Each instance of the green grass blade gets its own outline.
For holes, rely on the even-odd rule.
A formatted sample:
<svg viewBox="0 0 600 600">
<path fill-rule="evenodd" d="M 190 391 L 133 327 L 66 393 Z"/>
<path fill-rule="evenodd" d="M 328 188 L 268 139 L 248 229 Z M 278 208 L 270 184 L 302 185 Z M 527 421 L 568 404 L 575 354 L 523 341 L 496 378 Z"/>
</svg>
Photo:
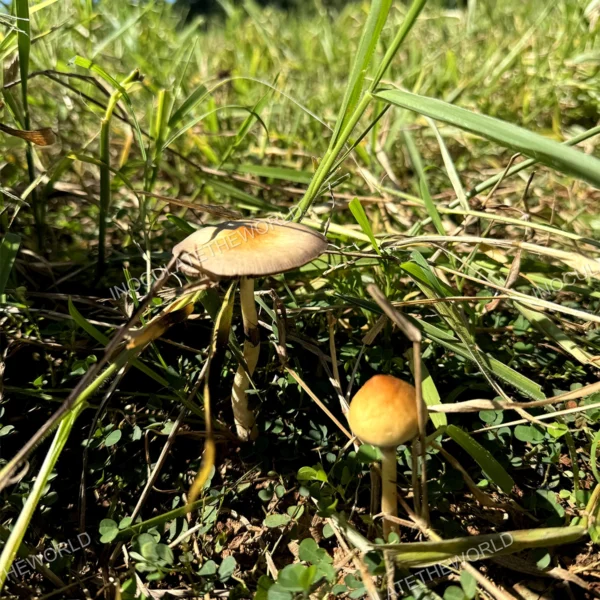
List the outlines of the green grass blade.
<svg viewBox="0 0 600 600">
<path fill-rule="evenodd" d="M 37 475 L 30 492 L 8 539 L 4 545 L 0 559 L 0 591 L 4 585 L 13 561 L 17 554 L 33 515 L 43 495 L 50 476 L 55 465 L 68 439 L 70 433 L 77 418 L 85 404 L 81 403 L 63 419 L 57 431 L 40 470 Z"/>
<path fill-rule="evenodd" d="M 433 120 L 427 117 L 426 120 L 429 125 L 433 130 L 439 145 L 442 156 L 447 173 L 458 200 L 460 206 L 465 210 L 470 210 L 464 189 L 454 163 L 443 138 Z"/>
<path fill-rule="evenodd" d="M 422 360 L 421 368 L 423 400 L 427 406 L 441 404 L 441 398 L 434 382 L 424 362 Z M 442 427 L 447 425 L 447 415 L 444 413 L 435 413 L 431 412 L 427 414 L 436 428 Z M 414 376 L 414 356 L 411 348 L 406 354 L 409 360 L 409 367 Z"/>
<path fill-rule="evenodd" d="M 342 131 L 358 104 L 362 90 L 366 72 L 376 47 L 392 3 L 392 0 L 373 0 L 367 19 L 365 23 L 352 69 L 334 131 L 330 143 L 330 148 L 336 144 Z"/>
<path fill-rule="evenodd" d="M 211 179 L 210 184 L 215 190 L 239 201 L 238 206 L 241 208 L 248 208 L 254 210 L 259 209 L 259 210 L 280 212 L 279 208 L 257 197 L 251 195 L 235 186 L 216 179 Z"/>
<path fill-rule="evenodd" d="M 495 459 L 491 453 L 477 442 L 467 433 L 461 429 L 453 425 L 449 425 L 445 432 L 458 444 L 478 463 L 482 470 L 490 480 L 507 494 L 509 494 L 514 486 L 514 481 L 501 464 Z"/>
<path fill-rule="evenodd" d="M 446 235 L 446 233 L 439 213 L 432 198 L 425 178 L 421 178 L 420 183 L 420 191 L 424 201 L 426 209 L 433 223 L 435 228 L 440 235 Z"/>
<path fill-rule="evenodd" d="M 376 97 L 401 107 L 447 123 L 485 138 L 530 157 L 546 165 L 588 182 L 596 187 L 600 188 L 600 160 L 520 127 L 489 116 L 478 114 L 433 98 L 426 97 L 399 90 L 385 90 L 377 93 Z"/>
<path fill-rule="evenodd" d="M 21 236 L 8 232 L 5 235 L 0 246 L 0 302 L 5 302 L 4 291 L 14 264 L 21 242 Z"/>
<path fill-rule="evenodd" d="M 405 18 L 392 43 L 389 47 L 382 61 L 379 66 L 371 84 L 370 89 L 372 91 L 376 89 L 392 61 L 406 37 L 414 25 L 420 13 L 428 0 L 414 0 Z"/>
<path fill-rule="evenodd" d="M 192 92 L 184 101 L 173 113 L 168 123 L 169 128 L 175 128 L 193 109 L 207 97 L 211 94 L 204 85 L 201 84 L 192 91 Z"/>
<path fill-rule="evenodd" d="M 597 467 L 597 453 L 598 447 L 600 443 L 600 432 L 597 432 L 594 437 L 592 443 L 590 450 L 590 465 L 595 478 L 600 485 L 600 474 Z"/>
<path fill-rule="evenodd" d="M 579 526 L 569 527 L 550 527 L 527 530 L 520 530 L 467 537 L 438 541 L 416 542 L 385 546 L 393 552 L 398 563 L 408 567 L 426 566 L 447 561 L 461 560 L 480 560 L 496 556 L 514 553 L 533 548 L 554 546 L 572 543 L 582 539 L 586 534 L 586 528 Z"/>
<path fill-rule="evenodd" d="M 546 397 L 543 392 L 541 386 L 494 357 L 486 355 L 489 368 L 492 373 L 501 380 L 518 390 L 526 396 L 534 400 L 540 400 Z M 453 341 L 447 332 L 423 320 L 415 321 L 415 324 L 422 326 L 422 330 L 427 337 L 459 355 L 474 362 L 471 352 L 467 349 L 465 345 L 457 341 Z"/>
<path fill-rule="evenodd" d="M 370 222 L 362 205 L 356 196 L 349 204 L 349 209 L 364 233 L 367 235 L 373 247 L 380 256 L 381 252 L 377 241 L 373 233 Z"/>
<path fill-rule="evenodd" d="M 168 147 L 179 137 L 203 120 L 215 114 L 224 110 L 238 109 L 252 113 L 252 110 L 245 106 L 239 105 L 225 105 L 223 106 L 219 106 L 188 121 L 177 130 L 172 133 L 164 144 L 164 147 Z M 265 128 L 267 128 L 257 115 L 256 115 Z"/>
<path fill-rule="evenodd" d="M 16 0 L 16 9 L 18 33 L 17 37 L 19 60 L 19 68 L 21 79 L 21 90 L 23 117 L 23 129 L 31 131 L 31 124 L 28 97 L 29 68 L 31 44 L 31 33 L 29 7 L 29 0 Z M 34 216 L 38 239 L 38 244 L 41 249 L 43 244 L 45 209 L 44 205 L 38 202 L 37 192 L 34 188 L 31 193 Z M 33 150 L 31 142 L 27 142 L 26 153 L 29 180 L 32 184 L 36 178 Z"/>
<path fill-rule="evenodd" d="M 19 57 L 19 67 L 21 79 L 21 85 L 24 113 L 25 117 L 24 122 L 24 128 L 30 130 L 30 124 L 27 96 L 28 90 L 29 62 L 30 58 L 31 40 L 30 18 L 29 11 L 29 4 L 28 0 L 16 0 L 16 9 L 18 33 L 17 34 Z"/>
<path fill-rule="evenodd" d="M 69 313 L 77 325 L 83 329 L 88 335 L 104 346 L 108 345 L 110 339 L 97 329 L 93 324 L 89 323 L 77 309 L 69 296 L 68 301 L 68 307 Z M 155 381 L 160 385 L 166 388 L 171 388 L 173 384 L 162 377 L 145 364 L 138 358 L 132 358 L 131 365 Z"/>
<path fill-rule="evenodd" d="M 510 177 L 531 166 L 535 165 L 537 161 L 534 159 L 527 159 L 513 166 L 504 174 L 504 170 L 477 185 L 467 193 L 467 197 L 471 198 L 482 192 L 492 188 L 501 179 Z M 569 139 L 562 143 L 562 145 L 569 146 L 573 146 L 594 136 L 600 134 L 600 126 L 597 126 Z"/>
</svg>

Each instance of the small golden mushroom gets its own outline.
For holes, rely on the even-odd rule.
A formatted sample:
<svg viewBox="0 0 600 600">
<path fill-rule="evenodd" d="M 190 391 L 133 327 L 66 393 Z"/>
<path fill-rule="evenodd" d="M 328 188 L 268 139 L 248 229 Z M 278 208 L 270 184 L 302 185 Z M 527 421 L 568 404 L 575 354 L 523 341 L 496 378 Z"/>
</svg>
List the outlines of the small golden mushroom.
<svg viewBox="0 0 600 600">
<path fill-rule="evenodd" d="M 382 511 L 384 515 L 383 530 L 386 541 L 390 532 L 398 530 L 393 523 L 384 517 L 389 516 L 397 517 L 397 490 L 396 486 L 397 474 L 396 447 L 414 438 L 418 432 L 418 419 L 415 387 L 391 375 L 375 375 L 365 383 L 352 399 L 348 415 L 349 424 L 354 434 L 363 442 L 380 448 L 382 455 L 381 467 L 382 485 Z"/>
</svg>

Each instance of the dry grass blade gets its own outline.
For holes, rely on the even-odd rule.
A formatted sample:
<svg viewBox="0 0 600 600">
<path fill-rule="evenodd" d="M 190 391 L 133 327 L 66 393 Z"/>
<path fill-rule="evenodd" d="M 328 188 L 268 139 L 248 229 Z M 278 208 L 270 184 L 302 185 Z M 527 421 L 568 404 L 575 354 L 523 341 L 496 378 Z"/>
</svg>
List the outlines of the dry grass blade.
<svg viewBox="0 0 600 600">
<path fill-rule="evenodd" d="M 236 282 L 233 282 L 229 287 L 215 322 L 204 383 L 204 409 L 206 436 L 203 455 L 200 468 L 190 489 L 187 501 L 188 505 L 193 504 L 198 498 L 215 464 L 216 450 L 212 427 L 211 400 L 211 376 L 217 372 L 221 354 L 228 341 L 232 323 Z"/>
<path fill-rule="evenodd" d="M 577 399 L 585 397 L 600 391 L 600 382 L 598 382 L 546 399 L 527 402 L 506 402 L 491 400 L 480 399 L 454 403 L 434 405 L 428 406 L 428 411 L 440 413 L 459 413 L 478 412 L 484 410 L 509 410 L 519 408 L 533 408 Z"/>
<path fill-rule="evenodd" d="M 312 391 L 309 387 L 295 371 L 286 366 L 285 369 L 311 398 L 329 417 L 333 421 L 349 440 L 353 441 L 354 437 L 335 416 Z"/>
<path fill-rule="evenodd" d="M 583 412 L 600 408 L 600 401 L 587 405 L 556 411 L 535 417 L 539 420 L 543 420 L 554 419 L 561 416 Z M 496 429 L 503 427 L 510 427 L 528 422 L 526 419 L 520 419 L 499 425 L 495 425 L 478 429 L 470 433 L 479 433 Z"/>
</svg>

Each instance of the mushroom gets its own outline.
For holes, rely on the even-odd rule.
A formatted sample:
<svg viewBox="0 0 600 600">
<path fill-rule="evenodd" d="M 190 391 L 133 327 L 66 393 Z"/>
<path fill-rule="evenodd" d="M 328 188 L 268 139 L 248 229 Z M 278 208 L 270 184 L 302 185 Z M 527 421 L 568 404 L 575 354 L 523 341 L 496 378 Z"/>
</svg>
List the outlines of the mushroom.
<svg viewBox="0 0 600 600">
<path fill-rule="evenodd" d="M 396 484 L 397 474 L 396 447 L 417 436 L 418 430 L 418 419 L 415 387 L 391 375 L 375 375 L 365 383 L 352 399 L 348 415 L 348 420 L 353 433 L 363 442 L 379 447 L 382 453 L 381 469 L 382 487 L 382 512 L 384 516 L 383 531 L 386 542 L 390 533 L 397 530 L 397 526 L 385 518 L 388 516 L 397 517 L 397 493 Z"/>
<path fill-rule="evenodd" d="M 238 438 L 243 441 L 256 437 L 255 418 L 253 413 L 248 407 L 247 390 L 259 356 L 260 344 L 257 313 L 254 298 L 254 278 L 282 273 L 301 266 L 317 258 L 327 248 L 327 240 L 323 235 L 301 224 L 267 219 L 247 219 L 206 226 L 193 233 L 174 247 L 173 253 L 177 258 L 177 269 L 190 276 L 207 276 L 214 280 L 240 278 L 240 299 L 245 338 L 243 346 L 243 356 L 247 370 L 240 364 L 237 370 L 232 389 L 232 406 Z"/>
</svg>

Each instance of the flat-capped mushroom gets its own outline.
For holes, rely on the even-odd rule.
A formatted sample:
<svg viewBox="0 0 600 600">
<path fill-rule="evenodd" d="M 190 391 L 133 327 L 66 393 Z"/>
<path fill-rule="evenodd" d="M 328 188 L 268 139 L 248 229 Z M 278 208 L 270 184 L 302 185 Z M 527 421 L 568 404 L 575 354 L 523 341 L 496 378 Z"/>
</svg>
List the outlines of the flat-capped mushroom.
<svg viewBox="0 0 600 600">
<path fill-rule="evenodd" d="M 397 491 L 396 484 L 397 474 L 396 447 L 414 438 L 418 432 L 418 420 L 415 388 L 410 384 L 390 375 L 375 375 L 364 384 L 352 400 L 348 414 L 348 420 L 353 433 L 363 442 L 379 447 L 382 453 L 381 471 L 382 483 L 382 512 L 384 516 L 383 530 L 386 541 L 391 531 L 397 531 L 397 527 L 384 517 L 388 516 L 397 517 Z"/>
<path fill-rule="evenodd" d="M 249 379 L 257 364 L 260 346 L 258 319 L 254 297 L 254 278 L 282 273 L 299 267 L 317 258 L 327 248 L 327 240 L 323 235 L 303 225 L 297 223 L 264 219 L 247 219 L 206 226 L 193 233 L 174 247 L 173 254 L 178 258 L 177 269 L 191 276 L 205 275 L 215 280 L 240 278 L 240 298 L 245 337 L 243 351 L 247 372 L 241 364 L 235 375 L 232 393 L 232 404 L 236 428 L 239 439 L 244 441 L 256 435 L 254 414 L 248 407 L 247 393 L 250 383 Z"/>
</svg>

